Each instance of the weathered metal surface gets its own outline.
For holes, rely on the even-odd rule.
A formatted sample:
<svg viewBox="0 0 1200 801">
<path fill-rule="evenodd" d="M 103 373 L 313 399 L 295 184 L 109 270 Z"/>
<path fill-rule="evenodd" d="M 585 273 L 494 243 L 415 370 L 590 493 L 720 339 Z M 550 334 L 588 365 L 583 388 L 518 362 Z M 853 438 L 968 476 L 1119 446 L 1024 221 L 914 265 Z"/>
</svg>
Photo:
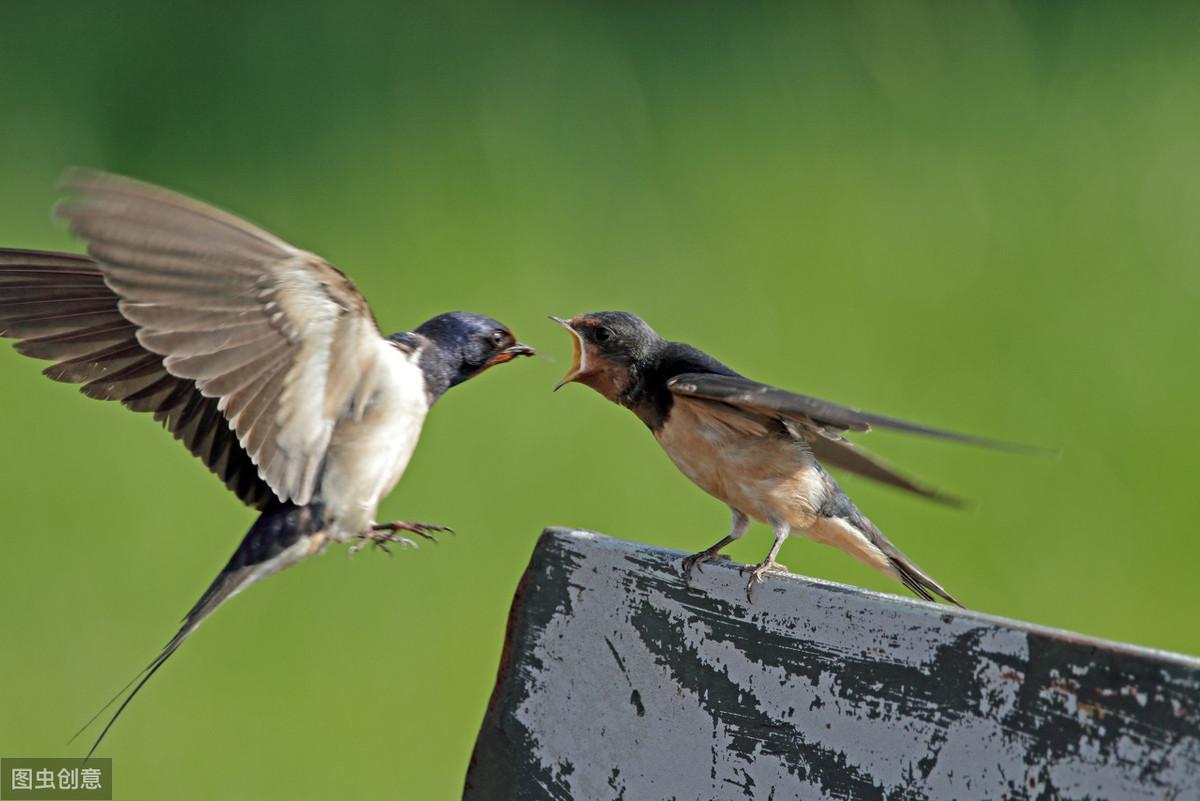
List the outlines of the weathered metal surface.
<svg viewBox="0 0 1200 801">
<path fill-rule="evenodd" d="M 548 530 L 539 543 L 514 600 L 499 678 L 476 745 L 466 783 L 465 799 L 570 799 L 596 801 L 759 799 L 1200 799 L 1200 660 L 1095 640 L 1017 622 L 799 577 L 774 577 L 758 589 L 751 607 L 733 565 L 713 564 L 689 588 L 678 575 L 679 554 L 585 532 Z"/>
</svg>

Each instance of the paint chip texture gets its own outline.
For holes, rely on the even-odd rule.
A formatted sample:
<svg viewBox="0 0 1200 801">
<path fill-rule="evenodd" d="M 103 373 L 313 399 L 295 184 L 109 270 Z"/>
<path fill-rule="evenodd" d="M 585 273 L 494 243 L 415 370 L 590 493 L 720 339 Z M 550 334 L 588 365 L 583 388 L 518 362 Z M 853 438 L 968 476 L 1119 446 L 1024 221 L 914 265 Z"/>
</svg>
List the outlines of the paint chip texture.
<svg viewBox="0 0 1200 801">
<path fill-rule="evenodd" d="M 580 531 L 549 529 L 542 535 L 514 600 L 499 678 L 472 757 L 464 798 L 717 801 L 721 799 L 1200 799 L 1200 660 L 1081 637 L 1070 633 L 799 577 L 772 577 L 748 604 L 734 565 L 713 563 L 688 586 L 679 575 L 679 553 Z"/>
</svg>

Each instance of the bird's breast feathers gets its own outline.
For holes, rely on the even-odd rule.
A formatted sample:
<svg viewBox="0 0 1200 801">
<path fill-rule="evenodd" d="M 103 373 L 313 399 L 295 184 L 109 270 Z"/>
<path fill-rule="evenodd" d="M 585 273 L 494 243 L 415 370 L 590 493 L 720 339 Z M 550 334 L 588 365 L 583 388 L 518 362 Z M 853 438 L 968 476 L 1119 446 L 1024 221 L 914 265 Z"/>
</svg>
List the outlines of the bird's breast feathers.
<svg viewBox="0 0 1200 801">
<path fill-rule="evenodd" d="M 429 406 L 423 374 L 418 364 L 419 352 L 407 353 L 380 339 L 380 351 L 370 382 L 364 382 L 363 392 L 368 394 L 354 404 L 355 413 L 340 419 L 333 435 L 319 495 L 328 508 L 335 538 L 345 539 L 358 534 L 372 523 L 379 503 L 401 478 L 415 449 Z"/>
<path fill-rule="evenodd" d="M 797 526 L 808 525 L 820 504 L 825 490 L 821 472 L 806 444 L 772 428 L 769 420 L 720 403 L 688 398 L 677 398 L 665 423 L 655 434 L 657 440 L 677 467 L 690 479 L 708 493 L 750 516 L 764 522 L 785 521 Z"/>
</svg>

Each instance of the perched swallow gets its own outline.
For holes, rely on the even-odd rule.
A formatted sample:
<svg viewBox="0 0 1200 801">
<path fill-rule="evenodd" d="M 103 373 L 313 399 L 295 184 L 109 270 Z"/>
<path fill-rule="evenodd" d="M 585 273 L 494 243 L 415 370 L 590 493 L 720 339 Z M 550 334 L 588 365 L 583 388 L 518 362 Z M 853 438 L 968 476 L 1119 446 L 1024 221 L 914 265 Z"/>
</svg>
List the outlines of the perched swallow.
<svg viewBox="0 0 1200 801">
<path fill-rule="evenodd" d="M 752 519 L 772 526 L 776 539 L 766 558 L 751 570 L 746 593 L 769 572 L 787 570 L 775 559 L 791 531 L 800 530 L 815 540 L 841 549 L 866 564 L 898 580 L 922 599 L 934 600 L 933 594 L 961 607 L 957 600 L 887 539 L 857 507 L 822 466 L 824 462 L 928 498 L 953 503 L 957 500 L 901 475 L 843 437 L 845 431 L 865 432 L 873 425 L 957 441 L 1005 449 L 1026 449 L 1008 443 L 945 431 L 866 412 L 754 382 L 691 345 L 664 340 L 645 321 L 627 312 L 594 312 L 568 319 L 552 318 L 573 333 L 574 363 L 555 389 L 573 381 L 587 385 L 611 401 L 629 409 L 643 421 L 677 467 L 700 488 L 730 506 L 733 521 L 729 534 L 707 549 L 683 560 L 685 577 L 745 533 Z"/>
<path fill-rule="evenodd" d="M 161 652 L 109 705 L 134 686 L 91 748 L 89 757 L 135 694 L 209 614 L 224 601 L 258 581 L 321 551 L 329 542 L 413 544 L 398 531 L 430 538 L 444 527 L 400 521 L 380 524 L 374 518 L 381 500 L 397 483 L 407 466 L 430 407 L 445 391 L 491 367 L 534 352 L 500 322 L 479 314 L 453 312 L 436 316 L 409 332 L 383 336 L 364 297 L 338 268 L 243 220 L 183 196 L 125 178 L 91 172 L 74 172 L 63 182 L 67 196 L 56 212 L 86 244 L 88 255 L 0 249 L 0 335 L 17 339 L 18 352 L 54 362 L 44 373 L 56 381 L 81 384 L 83 394 L 152 414 L 244 502 L 262 512 L 226 565 L 185 617 L 182 626 Z"/>
</svg>

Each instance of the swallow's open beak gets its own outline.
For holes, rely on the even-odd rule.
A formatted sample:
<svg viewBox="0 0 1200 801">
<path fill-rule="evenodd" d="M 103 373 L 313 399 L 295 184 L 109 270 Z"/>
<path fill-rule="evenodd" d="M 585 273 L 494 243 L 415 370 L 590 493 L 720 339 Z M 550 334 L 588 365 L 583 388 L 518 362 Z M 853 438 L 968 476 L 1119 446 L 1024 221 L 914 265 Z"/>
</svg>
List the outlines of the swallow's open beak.
<svg viewBox="0 0 1200 801">
<path fill-rule="evenodd" d="M 501 351 L 494 356 L 486 363 L 485 367 L 489 367 L 508 362 L 519 356 L 532 356 L 536 353 L 533 347 L 519 342 Z"/>
<path fill-rule="evenodd" d="M 554 388 L 555 392 L 568 383 L 575 381 L 586 374 L 583 344 L 580 334 L 575 330 L 570 321 L 552 315 L 548 318 L 564 327 L 572 334 L 573 342 L 573 362 L 570 370 L 558 383 Z"/>
</svg>

